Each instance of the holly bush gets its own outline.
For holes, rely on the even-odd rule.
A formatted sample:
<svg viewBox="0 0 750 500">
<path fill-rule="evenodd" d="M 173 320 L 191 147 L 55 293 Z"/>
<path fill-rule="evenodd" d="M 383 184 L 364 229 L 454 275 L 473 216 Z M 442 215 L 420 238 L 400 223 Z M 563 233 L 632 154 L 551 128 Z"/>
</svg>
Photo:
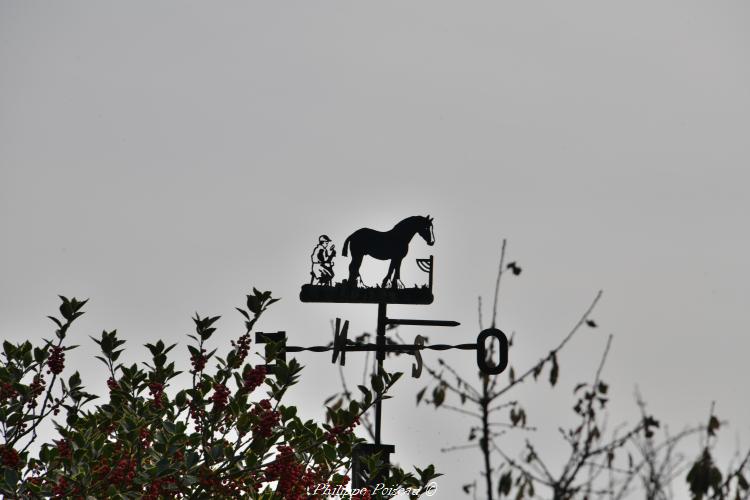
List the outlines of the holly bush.
<svg viewBox="0 0 750 500">
<path fill-rule="evenodd" d="M 361 399 L 350 402 L 349 407 L 327 408 L 326 422 L 302 421 L 295 406 L 281 404 L 285 392 L 298 381 L 302 368 L 294 358 L 287 362 L 278 354 L 280 345 L 271 343 L 263 364 L 255 366 L 247 362 L 251 347 L 251 333 L 260 316 L 277 300 L 269 293 L 253 289 L 240 311 L 246 331 L 232 342 L 223 358 L 209 345 L 219 316 L 194 316 L 195 332 L 189 336 L 189 384 L 174 379 L 181 373 L 169 358 L 176 344 L 167 345 L 161 340 L 146 345 L 152 360 L 127 366 L 118 362 L 125 343 L 114 330 L 92 338 L 102 352 L 96 356 L 107 372 L 108 402 L 92 405 L 97 396 L 85 391 L 78 371 L 66 375 L 65 354 L 78 346 L 67 344 L 70 327 L 83 313 L 85 302 L 61 296 L 60 317 L 49 316 L 56 326 L 54 337 L 34 346 L 29 340 L 19 344 L 3 341 L 4 356 L 0 361 L 0 425 L 4 442 L 0 447 L 0 492 L 7 498 L 233 498 L 292 499 L 315 498 L 309 491 L 322 484 L 337 492 L 348 485 L 354 446 L 363 441 L 354 434 L 360 416 L 385 395 L 402 374 L 382 372 L 372 376 L 370 388 L 360 385 Z M 416 470 L 416 475 L 385 464 L 376 456 L 365 458 L 369 471 L 393 492 L 401 487 L 417 493 L 436 475 L 432 466 Z M 40 443 L 39 436 L 55 432 L 58 438 Z M 371 498 L 370 490 L 362 490 L 351 498 Z M 273 366 L 273 374 L 267 373 L 266 365 Z"/>
</svg>

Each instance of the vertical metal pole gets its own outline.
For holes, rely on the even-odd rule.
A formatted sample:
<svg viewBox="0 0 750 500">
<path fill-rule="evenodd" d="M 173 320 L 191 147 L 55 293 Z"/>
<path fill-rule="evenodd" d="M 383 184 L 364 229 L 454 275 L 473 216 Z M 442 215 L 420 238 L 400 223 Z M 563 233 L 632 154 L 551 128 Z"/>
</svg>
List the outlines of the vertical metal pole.
<svg viewBox="0 0 750 500">
<path fill-rule="evenodd" d="M 430 265 L 429 270 L 430 268 L 429 277 L 429 289 L 431 293 L 433 288 L 433 283 L 434 263 L 434 256 L 430 254 Z"/>
<path fill-rule="evenodd" d="M 383 362 L 385 358 L 385 340 L 386 314 L 386 308 L 387 304 L 383 303 L 378 303 L 378 315 L 376 337 L 376 344 L 377 348 L 376 357 L 378 361 L 378 372 L 382 371 L 383 366 Z M 382 405 L 381 398 L 376 403 L 375 432 L 375 444 L 381 444 L 381 427 Z"/>
</svg>

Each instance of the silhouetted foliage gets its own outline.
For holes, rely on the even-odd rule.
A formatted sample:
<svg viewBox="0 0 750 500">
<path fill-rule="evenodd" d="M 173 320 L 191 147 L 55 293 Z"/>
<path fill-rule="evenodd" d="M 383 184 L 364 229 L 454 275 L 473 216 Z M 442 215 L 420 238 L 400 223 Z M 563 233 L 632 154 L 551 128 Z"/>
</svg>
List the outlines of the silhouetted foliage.
<svg viewBox="0 0 750 500">
<path fill-rule="evenodd" d="M 370 387 L 360 386 L 360 397 L 344 407 L 328 407 L 326 424 L 299 418 L 296 407 L 282 404 L 285 392 L 300 379 L 301 366 L 294 360 L 274 359 L 274 375 L 267 375 L 263 364 L 254 366 L 246 361 L 251 350 L 251 332 L 261 315 L 276 301 L 269 292 L 254 290 L 246 299 L 246 307 L 237 308 L 244 319 L 245 332 L 234 340 L 223 358 L 209 344 L 220 316 L 194 316 L 195 331 L 188 346 L 190 386 L 173 392 L 170 382 L 181 373 L 170 357 L 176 345 L 158 341 L 146 344 L 151 361 L 127 366 L 118 362 L 126 344 L 116 331 L 104 331 L 94 341 L 102 351 L 96 358 L 106 367 L 108 402 L 91 407 L 97 396 L 85 391 L 78 371 L 66 375 L 65 353 L 78 346 L 67 344 L 70 328 L 87 302 L 61 297 L 60 317 L 49 317 L 56 324 L 55 337 L 35 346 L 29 340 L 18 344 L 3 342 L 4 357 L 0 363 L 0 424 L 4 441 L 0 448 L 0 492 L 7 498 L 239 498 L 288 499 L 321 498 L 325 495 L 309 493 L 317 486 L 346 487 L 353 447 L 362 441 L 353 433 L 363 413 L 385 395 L 402 374 L 381 371 L 372 375 Z M 437 475 L 432 466 L 416 470 L 416 476 L 391 465 L 385 469 L 377 456 L 364 457 L 369 471 L 380 476 L 388 488 L 407 487 L 416 492 Z M 38 444 L 40 425 L 53 419 L 58 438 Z M 352 498 L 370 498 L 370 491 L 361 491 Z M 371 498 L 386 498 L 384 494 L 374 494 Z"/>
<path fill-rule="evenodd" d="M 591 316 L 602 295 L 599 291 L 574 326 L 559 342 L 536 362 L 522 370 L 510 365 L 506 378 L 478 372 L 476 384 L 439 358 L 437 368 L 425 363 L 425 370 L 432 376 L 432 382 L 417 392 L 416 403 L 462 414 L 472 421 L 468 424 L 467 444 L 453 446 L 443 451 L 478 450 L 483 460 L 483 488 L 475 480 L 462 485 L 462 493 L 488 499 L 510 497 L 517 499 L 550 498 L 557 500 L 580 499 L 621 499 L 631 496 L 642 496 L 650 500 L 673 498 L 673 484 L 679 477 L 685 480 L 694 499 L 749 499 L 750 491 L 747 478 L 750 473 L 750 450 L 723 474 L 715 463 L 712 452 L 721 423 L 712 408 L 708 423 L 687 428 L 673 435 L 657 418 L 647 412 L 645 403 L 638 397 L 641 418 L 629 426 L 618 426 L 614 432 L 608 432 L 608 409 L 612 395 L 609 384 L 601 377 L 614 336 L 608 336 L 598 368 L 591 380 L 578 383 L 572 389 L 574 401 L 571 407 L 577 422 L 568 428 L 559 428 L 562 441 L 568 449 L 567 459 L 553 464 L 543 457 L 530 438 L 525 439 L 523 447 L 512 452 L 502 445 L 501 437 L 510 432 L 534 433 L 537 429 L 529 424 L 531 417 L 521 401 L 509 399 L 511 392 L 524 382 L 547 383 L 558 391 L 561 371 L 560 353 L 583 327 L 594 329 L 600 326 Z M 497 322 L 501 278 L 509 271 L 513 277 L 521 275 L 521 266 L 515 261 L 505 265 L 506 244 L 503 240 L 492 312 L 492 328 Z M 677 449 L 688 437 L 704 435 L 704 443 L 692 465 Z M 479 297 L 479 322 L 482 329 L 482 301 Z M 348 392 L 344 391 L 338 402 L 346 401 Z M 369 422 L 366 413 L 361 421 Z M 514 336 L 509 343 L 513 347 Z"/>
</svg>

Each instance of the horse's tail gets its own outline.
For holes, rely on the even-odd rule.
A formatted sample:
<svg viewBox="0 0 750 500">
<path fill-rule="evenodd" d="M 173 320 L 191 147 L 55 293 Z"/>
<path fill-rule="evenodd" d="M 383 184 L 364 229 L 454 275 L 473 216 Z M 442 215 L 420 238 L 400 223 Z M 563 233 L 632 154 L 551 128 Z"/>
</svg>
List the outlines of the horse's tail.
<svg viewBox="0 0 750 500">
<path fill-rule="evenodd" d="M 348 256 L 348 249 L 351 236 L 351 235 L 348 237 L 347 237 L 344 243 L 342 252 L 342 256 Z"/>
</svg>

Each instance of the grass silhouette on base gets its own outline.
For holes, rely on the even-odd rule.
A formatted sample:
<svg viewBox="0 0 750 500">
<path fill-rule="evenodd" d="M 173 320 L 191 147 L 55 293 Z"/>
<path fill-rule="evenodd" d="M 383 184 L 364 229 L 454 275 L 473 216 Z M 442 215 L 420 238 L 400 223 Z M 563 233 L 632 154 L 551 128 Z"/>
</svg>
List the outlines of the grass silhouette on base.
<svg viewBox="0 0 750 500">
<path fill-rule="evenodd" d="M 300 300 L 304 302 L 364 303 L 413 304 L 432 304 L 434 297 L 428 285 L 416 286 L 409 288 L 382 288 L 378 287 L 368 288 L 350 287 L 345 283 L 337 283 L 333 285 L 318 285 L 304 284 L 301 289 Z"/>
</svg>

